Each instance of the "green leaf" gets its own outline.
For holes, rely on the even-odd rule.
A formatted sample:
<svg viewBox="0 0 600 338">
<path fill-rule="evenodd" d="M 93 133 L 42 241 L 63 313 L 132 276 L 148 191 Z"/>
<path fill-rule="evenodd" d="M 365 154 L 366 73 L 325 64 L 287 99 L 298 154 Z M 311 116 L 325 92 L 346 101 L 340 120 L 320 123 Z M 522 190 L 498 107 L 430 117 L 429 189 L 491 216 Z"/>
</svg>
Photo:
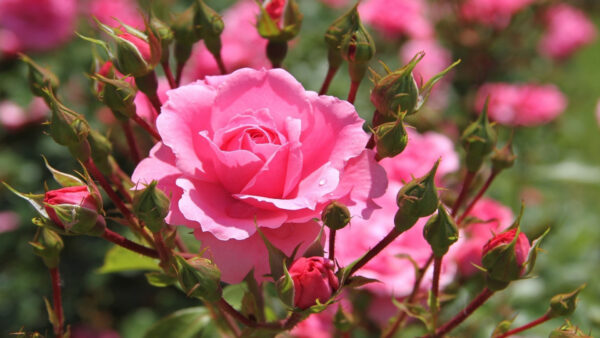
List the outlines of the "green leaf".
<svg viewBox="0 0 600 338">
<path fill-rule="evenodd" d="M 512 324 L 516 316 L 513 317 L 513 318 L 506 320 L 503 321 L 498 324 L 494 330 L 492 334 L 492 338 L 498 337 L 504 334 L 509 331 Z"/>
<path fill-rule="evenodd" d="M 379 280 L 365 277 L 363 276 L 351 276 L 347 281 L 345 286 L 352 288 L 356 288 L 367 284 L 376 282 L 380 282 Z"/>
<path fill-rule="evenodd" d="M 247 315 L 251 313 L 255 315 L 260 322 L 264 322 L 265 318 L 263 290 L 262 285 L 259 286 L 254 276 L 254 268 L 249 271 L 244 280 L 248 289 L 248 291 L 244 296 L 242 300 L 242 311 Z M 255 311 L 252 310 L 254 305 L 256 306 Z"/>
<path fill-rule="evenodd" d="M 414 304 L 402 303 L 398 302 L 395 298 L 392 298 L 392 302 L 401 310 L 405 312 L 409 316 L 417 319 L 424 323 L 429 331 L 432 325 L 432 320 L 430 312 L 422 306 L 418 304 Z"/>
<path fill-rule="evenodd" d="M 324 225 L 323 225 L 320 230 L 318 235 L 315 240 L 311 243 L 304 253 L 302 257 L 323 257 L 324 255 L 324 249 L 322 243 L 322 237 L 324 229 Z"/>
<path fill-rule="evenodd" d="M 166 287 L 175 284 L 176 280 L 176 278 L 167 275 L 161 272 L 150 272 L 145 274 L 145 276 L 149 284 L 156 287 Z"/>
<path fill-rule="evenodd" d="M 209 313 L 205 307 L 195 307 L 177 311 L 155 323 L 143 336 L 145 338 L 186 338 L 213 337 L 216 333 Z"/>
<path fill-rule="evenodd" d="M 448 67 L 428 80 L 423 86 L 420 90 L 421 94 L 417 106 L 416 110 L 419 110 L 427 101 L 434 85 L 445 76 L 448 72 L 461 63 L 460 58 Z"/>
<path fill-rule="evenodd" d="M 83 181 L 72 175 L 61 172 L 50 166 L 46 158 L 42 156 L 44 160 L 45 164 L 48 169 L 52 174 L 56 182 L 60 184 L 61 186 L 66 187 L 76 186 L 80 186 L 87 185 Z"/>
<path fill-rule="evenodd" d="M 161 270 L 158 265 L 158 261 L 152 258 L 147 257 L 119 246 L 114 246 L 105 254 L 104 264 L 96 271 L 99 273 L 110 273 L 128 271 L 133 271 L 146 270 L 157 271 Z"/>
<path fill-rule="evenodd" d="M 284 273 L 284 269 L 283 264 L 289 259 L 281 250 L 276 247 L 269 241 L 257 225 L 256 230 L 261 237 L 268 251 L 270 269 L 271 271 L 271 276 L 276 282 Z"/>
<path fill-rule="evenodd" d="M 537 254 L 540 249 L 539 248 L 541 241 L 549 232 L 551 228 L 547 228 L 539 237 L 533 240 L 533 245 L 530 250 L 527 261 L 525 262 L 526 268 L 526 272 L 525 270 L 524 276 L 528 276 L 532 271 L 535 265 L 536 260 L 537 258 Z"/>
<path fill-rule="evenodd" d="M 247 288 L 244 282 L 237 284 L 228 285 L 223 288 L 223 298 L 232 306 L 237 309 L 241 309 L 242 300 L 247 289 Z"/>
<path fill-rule="evenodd" d="M 51 323 L 53 327 L 58 327 L 59 325 L 58 318 L 55 312 L 54 311 L 53 307 L 49 301 L 46 297 L 42 298 L 44 299 L 45 304 L 48 315 L 49 322 Z"/>
</svg>

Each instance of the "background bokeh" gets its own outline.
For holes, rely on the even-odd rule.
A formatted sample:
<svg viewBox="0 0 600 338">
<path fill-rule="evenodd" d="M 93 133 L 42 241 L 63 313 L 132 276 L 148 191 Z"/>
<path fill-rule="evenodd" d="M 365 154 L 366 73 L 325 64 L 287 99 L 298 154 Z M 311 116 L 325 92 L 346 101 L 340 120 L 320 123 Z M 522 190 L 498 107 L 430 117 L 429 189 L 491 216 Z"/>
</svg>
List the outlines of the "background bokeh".
<svg viewBox="0 0 600 338">
<path fill-rule="evenodd" d="M 516 129 L 513 142 L 518 158 L 515 167 L 502 173 L 487 194 L 507 205 L 517 214 L 522 199 L 527 206 L 521 227 L 529 235 L 534 235 L 549 225 L 552 230 L 542 244 L 545 252 L 539 257 L 535 271 L 539 277 L 520 281 L 498 295 L 456 331 L 457 336 L 476 337 L 488 335 L 499 321 L 519 314 L 515 322 L 522 324 L 540 316 L 547 307 L 547 300 L 554 294 L 569 291 L 583 283 L 588 284 L 581 294 L 580 306 L 570 320 L 587 332 L 598 333 L 600 326 L 600 129 L 595 113 L 600 91 L 600 41 L 596 41 L 562 62 L 554 63 L 539 57 L 529 62 L 507 62 L 508 67 L 492 71 L 480 82 L 473 81 L 473 60 L 466 51 L 454 50 L 454 58 L 463 57 L 463 62 L 457 69 L 448 107 L 443 111 L 425 111 L 424 114 L 438 114 L 425 121 L 417 121 L 418 128 L 430 128 L 432 120 L 454 121 L 460 131 L 473 116 L 472 99 L 475 89 L 483 81 L 531 81 L 556 84 L 569 100 L 567 110 L 553 122 L 542 126 Z M 142 273 L 98 273 L 109 244 L 96 237 L 65 238 L 65 248 L 61 262 L 66 320 L 80 330 L 115 331 L 125 338 L 139 337 L 156 320 L 178 309 L 195 305 L 195 301 L 172 288 L 156 288 L 149 285 Z M 43 299 L 51 295 L 49 275 L 41 260 L 34 255 L 29 244 L 36 230 L 30 220 L 35 214 L 27 203 L 0 186 L 0 211 L 16 211 L 19 219 L 17 228 L 0 234 L 0 337 L 21 330 L 51 334 Z M 25 192 L 42 192 L 46 180 L 52 188 L 51 178 L 43 165 L 42 154 L 59 170 L 70 171 L 78 167 L 66 150 L 57 145 L 44 132 L 46 127 L 40 122 L 15 130 L 0 126 L 0 179 Z M 100 105 L 92 94 L 89 79 L 83 74 L 90 71 L 92 56 L 90 44 L 75 37 L 61 47 L 30 55 L 38 62 L 52 69 L 61 79 L 61 91 L 71 107 L 102 128 L 98 116 Z M 316 1 L 299 0 L 305 19 L 300 37 L 291 49 L 284 65 L 307 89 L 318 90 L 327 70 L 326 51 L 322 36 L 330 23 L 343 12 L 339 9 L 332 9 Z M 492 50 L 500 60 L 536 53 L 534 47 L 527 44 L 539 37 L 540 32 L 526 29 L 534 13 L 527 9 L 512 19 L 515 26 L 494 41 Z M 16 58 L 2 58 L 0 62 L 0 101 L 9 100 L 26 107 L 32 99 L 26 82 L 26 66 Z M 384 61 L 392 68 L 401 66 L 397 51 L 403 39 L 390 40 L 370 29 L 377 41 L 378 51 L 376 58 Z M 481 280 L 454 283 L 449 290 L 458 290 L 456 298 L 446 310 L 448 314 L 459 311 L 481 286 Z M 368 98 L 371 83 L 364 81 L 357 98 L 356 109 L 368 120 L 373 110 Z M 346 70 L 342 69 L 333 82 L 329 94 L 345 98 L 349 81 Z M 591 0 L 574 2 L 583 7 L 596 25 L 600 28 L 600 4 Z M 560 325 L 562 320 L 556 319 L 524 334 L 529 337 L 546 336 L 550 330 Z M 125 145 L 119 135 L 112 135 L 117 145 L 115 153 L 127 171 L 134 169 L 121 150 Z M 79 18 L 78 31 L 93 35 L 88 19 L 83 13 Z M 174 11 L 184 9 L 191 1 L 162 1 Z M 225 8 L 233 1 L 206 1 L 217 9 Z M 500 138 L 505 140 L 511 132 L 507 127 L 500 127 Z M 521 43 L 514 43 L 514 35 L 521 37 Z M 410 329 L 402 336 L 411 337 Z"/>
</svg>

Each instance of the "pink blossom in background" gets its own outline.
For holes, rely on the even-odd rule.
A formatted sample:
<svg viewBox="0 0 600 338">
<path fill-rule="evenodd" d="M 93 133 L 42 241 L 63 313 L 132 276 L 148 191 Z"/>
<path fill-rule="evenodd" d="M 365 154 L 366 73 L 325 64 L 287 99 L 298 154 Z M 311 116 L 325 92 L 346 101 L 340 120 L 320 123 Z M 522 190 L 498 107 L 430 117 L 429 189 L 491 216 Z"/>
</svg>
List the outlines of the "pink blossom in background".
<svg viewBox="0 0 600 338">
<path fill-rule="evenodd" d="M 427 3 L 423 0 L 369 0 L 361 2 L 359 6 L 359 12 L 361 19 L 389 37 L 407 36 L 411 38 L 431 38 L 434 34 L 433 26 L 427 17 Z"/>
<path fill-rule="evenodd" d="M 596 28 L 593 22 L 586 16 L 584 12 L 576 8 L 565 3 L 560 3 L 549 8 L 545 13 L 546 31 L 539 43 L 539 49 L 541 53 L 555 59 L 564 59 L 568 57 L 580 48 L 592 42 L 596 36 Z"/>
<path fill-rule="evenodd" d="M 334 326 L 334 317 L 340 306 L 347 316 L 352 314 L 352 304 L 346 297 L 343 291 L 339 297 L 341 299 L 337 302 L 329 306 L 323 311 L 319 313 L 312 314 L 307 318 L 299 323 L 290 331 L 290 335 L 295 338 L 329 338 L 333 337 L 336 330 Z"/>
<path fill-rule="evenodd" d="M 138 91 L 134 100 L 137 115 L 152 125 L 154 126 L 157 115 L 154 108 L 152 104 L 146 95 L 142 92 Z M 158 87 L 157 92 L 160 102 L 163 103 L 167 100 L 167 92 L 170 88 L 167 79 L 164 77 L 160 77 L 158 80 Z"/>
<path fill-rule="evenodd" d="M 484 198 L 477 202 L 469 214 L 469 216 L 480 221 L 468 225 L 463 232 L 459 240 L 450 250 L 454 250 L 454 258 L 459 268 L 461 275 L 466 276 L 470 275 L 478 271 L 473 264 L 481 266 L 482 249 L 485 243 L 492 237 L 493 233 L 499 233 L 511 225 L 514 220 L 513 212 L 507 207 L 491 199 Z"/>
<path fill-rule="evenodd" d="M 97 329 L 89 326 L 83 325 L 74 325 L 71 329 L 71 338 L 118 338 L 120 337 L 119 333 L 113 330 L 109 329 Z"/>
<path fill-rule="evenodd" d="M 567 104 L 567 98 L 556 86 L 552 85 L 518 84 L 500 83 L 486 83 L 477 92 L 475 100 L 475 109 L 479 114 L 482 110 L 486 100 L 489 96 L 489 101 L 488 112 L 491 119 L 501 124 L 516 126 L 534 126 L 550 122 L 563 112 L 566 108 Z"/>
<path fill-rule="evenodd" d="M 0 26 L 0 59 L 7 57 L 7 58 L 12 57 L 16 57 L 19 51 L 22 49 L 20 40 L 14 32 L 9 30 L 3 29 Z"/>
<path fill-rule="evenodd" d="M 47 117 L 49 113 L 49 109 L 42 98 L 36 97 L 32 101 L 27 108 L 24 108 L 11 101 L 4 101 L 0 102 L 0 125 L 4 128 L 14 131 L 21 129 L 31 124 L 39 123 Z"/>
<path fill-rule="evenodd" d="M 142 184 L 157 180 L 158 186 L 171 196 L 170 212 L 166 219 L 169 224 L 184 225 L 194 229 L 195 236 L 207 249 L 206 256 L 212 258 L 222 271 L 222 280 L 229 283 L 239 283 L 253 266 L 257 278 L 262 280 L 269 269 L 266 248 L 256 230 L 255 223 L 275 245 L 288 255 L 301 242 L 300 253 L 317 237 L 320 226 L 311 219 L 319 216 L 324 205 L 333 198 L 347 204 L 356 220 L 368 216 L 376 206 L 371 199 L 383 195 L 387 181 L 384 170 L 374 160 L 374 152 L 364 149 L 368 139 L 362 128 L 364 122 L 349 103 L 330 96 L 318 96 L 315 92 L 307 91 L 285 69 L 257 70 L 246 68 L 225 76 L 209 76 L 202 80 L 167 92 L 168 97 L 156 122 L 162 140 L 136 168 L 132 178 L 135 183 Z"/>
<path fill-rule="evenodd" d="M 404 181 L 410 180 L 412 175 L 419 177 L 427 173 L 438 159 L 442 158 L 436 177 L 438 182 L 447 173 L 458 169 L 458 156 L 455 151 L 451 140 L 440 134 L 429 132 L 422 135 L 409 128 L 409 142 L 404 152 L 394 158 L 385 159 L 380 162 L 388 173 L 389 185 L 386 194 L 374 201 L 382 208 L 374 211 L 369 221 L 354 217 L 349 226 L 337 231 L 335 258 L 341 266 L 346 266 L 366 252 L 387 234 L 394 226 L 393 218 L 398 208 L 396 204 L 396 196 Z M 413 228 L 405 232 L 356 273 L 359 275 L 376 279 L 382 282 L 365 285 L 365 288 L 389 300 L 389 296 L 402 297 L 411 292 L 415 276 L 412 263 L 407 259 L 398 257 L 398 255 L 409 255 L 419 264 L 424 264 L 431 254 L 431 248 L 422 235 L 427 218 L 421 218 Z M 440 282 L 444 285 L 451 281 L 456 270 L 453 259 L 445 259 Z M 376 319 L 384 320 L 396 312 L 385 311 L 386 307 L 377 307 L 368 312 Z M 431 281 L 431 269 L 424 280 L 422 287 L 427 288 Z"/>
<path fill-rule="evenodd" d="M 89 4 L 89 15 L 96 18 L 101 22 L 113 26 L 118 26 L 121 22 L 139 29 L 144 29 L 144 24 L 143 15 L 138 6 L 136 0 L 92 0 Z"/>
<path fill-rule="evenodd" d="M 0 0 L 0 31 L 11 31 L 19 40 L 18 44 L 12 41 L 13 46 L 18 46 L 21 51 L 42 51 L 54 48 L 70 39 L 74 34 L 77 9 L 77 4 L 76 0 Z"/>
<path fill-rule="evenodd" d="M 462 2 L 460 9 L 461 18 L 467 21 L 476 22 L 480 24 L 491 26 L 500 29 L 507 27 L 513 15 L 520 11 L 534 2 L 536 0 L 467 0 Z"/>
<path fill-rule="evenodd" d="M 259 7 L 254 0 L 242 0 L 227 10 L 223 15 L 225 28 L 221 36 L 223 46 L 221 52 L 224 64 L 229 72 L 244 67 L 248 67 L 257 69 L 270 67 L 270 63 L 267 58 L 265 50 L 267 44 L 267 40 L 261 37 L 256 30 L 256 18 L 259 13 Z M 207 75 L 215 75 L 220 74 L 218 66 L 213 56 L 206 48 L 201 41 L 194 49 L 194 51 L 184 70 L 184 83 L 190 82 L 194 80 L 202 78 Z"/>
<path fill-rule="evenodd" d="M 20 221 L 19 216 L 18 214 L 12 211 L 0 211 L 0 234 L 4 233 L 5 232 L 9 232 L 15 230 L 18 226 Z"/>
</svg>

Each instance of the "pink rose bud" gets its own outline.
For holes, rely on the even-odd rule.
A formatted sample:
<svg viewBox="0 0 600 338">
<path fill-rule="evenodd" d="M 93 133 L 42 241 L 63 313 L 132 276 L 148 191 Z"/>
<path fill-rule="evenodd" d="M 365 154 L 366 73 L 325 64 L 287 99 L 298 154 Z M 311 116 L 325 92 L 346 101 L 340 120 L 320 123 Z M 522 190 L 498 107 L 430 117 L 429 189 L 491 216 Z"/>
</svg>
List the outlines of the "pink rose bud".
<svg viewBox="0 0 600 338">
<path fill-rule="evenodd" d="M 493 290 L 500 290 L 505 288 L 512 281 L 519 279 L 524 274 L 524 266 L 527 260 L 529 252 L 531 248 L 528 238 L 523 233 L 519 233 L 518 238 L 514 239 L 518 229 L 512 229 L 503 233 L 496 235 L 484 245 L 482 253 L 482 265 L 487 271 L 487 287 Z"/>
<path fill-rule="evenodd" d="M 517 229 L 513 229 L 503 233 L 498 234 L 491 239 L 484 245 L 482 255 L 484 256 L 493 249 L 498 247 L 502 245 L 506 245 L 511 243 L 515 236 Z M 521 232 L 518 237 L 514 250 L 516 259 L 516 263 L 521 266 L 524 264 L 527 259 L 530 248 L 530 244 L 525 234 Z"/>
<path fill-rule="evenodd" d="M 266 11 L 273 20 L 277 23 L 279 23 L 280 19 L 282 18 L 286 3 L 286 1 L 284 0 L 271 0 L 265 5 L 265 9 Z"/>
<path fill-rule="evenodd" d="M 87 186 L 72 186 L 46 192 L 44 199 L 44 206 L 49 218 L 57 225 L 63 227 L 65 230 L 77 233 L 95 234 L 104 232 L 105 222 L 103 217 L 98 214 L 98 210 L 101 209 L 101 205 L 94 195 L 91 194 Z"/>
<path fill-rule="evenodd" d="M 148 42 L 141 38 L 126 32 L 122 32 L 124 33 L 118 34 L 119 37 L 133 44 L 137 49 L 144 60 L 151 63 L 151 55 L 150 46 Z"/>
<path fill-rule="evenodd" d="M 309 258 L 301 257 L 291 265 L 289 272 L 294 284 L 294 305 L 301 309 L 305 309 L 316 304 L 317 300 L 322 303 L 328 300 L 332 294 L 339 286 L 338 280 L 333 271 L 334 266 L 333 262 L 322 257 L 311 257 Z"/>
</svg>

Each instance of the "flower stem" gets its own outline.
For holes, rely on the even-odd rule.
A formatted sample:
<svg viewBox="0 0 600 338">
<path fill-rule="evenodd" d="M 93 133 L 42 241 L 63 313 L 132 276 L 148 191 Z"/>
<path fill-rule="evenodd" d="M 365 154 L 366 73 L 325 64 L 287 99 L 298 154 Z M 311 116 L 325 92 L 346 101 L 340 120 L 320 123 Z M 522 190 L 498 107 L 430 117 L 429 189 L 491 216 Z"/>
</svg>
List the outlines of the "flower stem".
<svg viewBox="0 0 600 338">
<path fill-rule="evenodd" d="M 131 126 L 128 120 L 126 120 L 121 122 L 121 125 L 127 141 L 131 153 L 132 159 L 136 165 L 138 163 L 142 160 L 141 159 L 140 154 L 138 148 Z"/>
<path fill-rule="evenodd" d="M 441 268 L 443 256 L 441 257 L 435 257 L 434 260 L 433 275 L 432 286 L 431 291 L 432 289 L 432 297 L 430 306 L 430 310 L 432 314 L 432 325 L 434 332 L 437 326 L 438 312 L 439 285 Z"/>
<path fill-rule="evenodd" d="M 55 323 L 54 330 L 55 336 L 58 338 L 62 338 L 64 333 L 64 316 L 63 312 L 61 292 L 60 281 L 60 273 L 58 267 L 48 269 L 50 270 L 53 294 L 53 304 L 54 308 L 53 310 L 56 316 L 57 323 Z"/>
<path fill-rule="evenodd" d="M 324 95 L 326 94 L 328 90 L 332 80 L 337 72 L 339 68 L 340 67 L 332 67 L 330 66 L 321 88 L 319 92 L 319 95 Z"/>
<path fill-rule="evenodd" d="M 130 203 L 132 202 L 132 198 L 131 194 L 127 191 L 123 185 L 123 184 L 119 178 L 119 176 L 115 173 L 116 174 L 111 175 L 111 180 L 115 186 L 116 186 L 119 193 Z"/>
<path fill-rule="evenodd" d="M 177 87 L 177 85 L 172 73 L 171 68 L 168 61 L 160 62 L 166 77 L 168 81 L 170 88 L 173 89 Z"/>
<path fill-rule="evenodd" d="M 534 327 L 543 323 L 553 318 L 547 313 L 532 322 L 531 322 L 522 326 L 509 331 L 497 337 L 498 338 L 505 338 L 510 336 L 521 332 Z"/>
<path fill-rule="evenodd" d="M 118 195 L 112 188 L 109 183 L 103 175 L 96 166 L 92 159 L 90 157 L 85 164 L 86 169 L 90 172 L 91 176 L 98 181 L 109 197 L 115 205 L 121 212 L 127 221 L 132 225 L 136 225 L 134 217 L 130 210 L 126 206 Z"/>
<path fill-rule="evenodd" d="M 227 74 L 227 71 L 225 66 L 220 52 L 216 55 L 213 55 L 220 71 L 221 75 L 223 75 Z"/>
<path fill-rule="evenodd" d="M 474 178 L 476 173 L 475 172 L 467 171 L 466 175 L 464 179 L 462 187 L 458 197 L 455 202 L 452 208 L 452 212 L 450 216 L 455 217 L 458 211 L 464 200 L 467 196 L 471 183 Z"/>
<path fill-rule="evenodd" d="M 175 83 L 177 87 L 180 85 L 184 68 L 185 67 L 185 63 L 178 63 L 176 69 L 176 76 Z"/>
<path fill-rule="evenodd" d="M 380 252 L 396 238 L 402 233 L 402 232 L 394 228 L 379 242 L 372 248 L 351 268 L 349 275 L 350 276 L 365 265 L 367 263 Z"/>
<path fill-rule="evenodd" d="M 474 206 L 480 199 L 487 190 L 497 175 L 498 173 L 494 171 L 493 171 L 488 178 L 477 194 L 473 199 L 468 205 L 463 213 L 459 218 L 456 223 L 459 225 L 461 224 L 472 209 Z"/>
<path fill-rule="evenodd" d="M 156 130 L 138 115 L 134 114 L 132 118 L 137 124 L 145 130 L 154 138 L 158 141 L 161 141 L 161 137 Z"/>
<path fill-rule="evenodd" d="M 454 317 L 449 321 L 437 329 L 433 337 L 441 337 L 445 334 L 449 332 L 464 321 L 467 318 L 477 309 L 487 301 L 495 292 L 485 287 L 478 296 L 474 299 L 461 311 Z"/>
<path fill-rule="evenodd" d="M 115 244 L 127 249 L 152 258 L 159 258 L 158 252 L 150 248 L 143 246 L 132 241 L 113 231 L 106 229 L 104 233 L 103 233 L 101 237 Z"/>
<path fill-rule="evenodd" d="M 361 82 L 356 81 L 352 81 L 348 95 L 347 101 L 353 104 L 356 98 L 356 96 L 360 83 Z"/>
<path fill-rule="evenodd" d="M 332 261 L 334 261 L 335 255 L 335 246 L 336 230 L 330 228 L 329 235 L 329 253 L 328 251 L 329 259 Z"/>
</svg>

